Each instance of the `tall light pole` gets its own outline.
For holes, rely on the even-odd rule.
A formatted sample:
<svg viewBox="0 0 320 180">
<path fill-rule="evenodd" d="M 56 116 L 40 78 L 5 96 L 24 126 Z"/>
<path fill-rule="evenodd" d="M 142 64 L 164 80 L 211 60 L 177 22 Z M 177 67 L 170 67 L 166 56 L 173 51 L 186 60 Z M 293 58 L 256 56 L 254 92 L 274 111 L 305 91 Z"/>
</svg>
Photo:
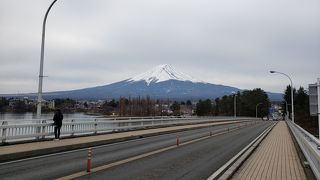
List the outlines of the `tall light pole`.
<svg viewBox="0 0 320 180">
<path fill-rule="evenodd" d="M 293 92 L 293 85 L 292 80 L 289 75 L 286 74 L 281 72 L 274 71 L 270 71 L 270 73 L 276 73 L 281 74 L 289 78 L 291 85 L 291 102 L 292 116 L 292 121 L 294 124 L 294 107 Z"/>
<path fill-rule="evenodd" d="M 286 118 L 288 118 L 289 112 L 288 108 L 288 104 L 286 100 L 285 99 L 286 109 Z"/>
<path fill-rule="evenodd" d="M 42 95 L 43 77 L 44 77 L 43 74 L 44 55 L 45 35 L 45 32 L 47 16 L 48 16 L 50 10 L 57 0 L 54 0 L 51 4 L 47 10 L 45 15 L 44 17 L 42 29 L 42 35 L 41 48 L 40 65 L 39 80 L 38 91 L 37 108 L 37 118 L 40 119 L 41 117 L 41 111 L 42 99 Z"/>
<path fill-rule="evenodd" d="M 318 131 L 319 135 L 318 133 L 319 137 L 320 140 L 320 78 L 318 78 L 317 81 L 317 94 L 318 98 L 317 96 L 318 104 L 317 102 L 318 106 L 318 113 L 317 111 L 318 115 Z M 319 150 L 319 145 L 318 148 Z"/>
<path fill-rule="evenodd" d="M 237 94 L 235 92 L 234 94 L 234 118 L 236 118 L 236 98 Z"/>
<path fill-rule="evenodd" d="M 258 106 L 264 103 L 258 103 L 256 106 L 256 119 L 257 117 L 257 113 L 258 115 L 257 110 Z"/>
</svg>

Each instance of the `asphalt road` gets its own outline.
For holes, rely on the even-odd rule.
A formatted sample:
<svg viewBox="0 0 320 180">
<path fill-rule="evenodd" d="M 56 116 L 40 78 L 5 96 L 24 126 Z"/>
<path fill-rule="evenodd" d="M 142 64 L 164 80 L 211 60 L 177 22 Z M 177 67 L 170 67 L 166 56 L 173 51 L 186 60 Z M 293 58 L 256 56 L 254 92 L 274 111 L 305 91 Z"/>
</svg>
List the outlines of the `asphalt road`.
<svg viewBox="0 0 320 180">
<path fill-rule="evenodd" d="M 135 179 L 143 180 L 147 180 L 151 179 L 155 180 L 160 179 L 166 180 L 175 179 L 181 179 L 186 180 L 191 179 L 198 180 L 207 178 L 241 150 L 267 128 L 272 122 L 263 122 L 263 123 L 251 126 L 235 131 L 229 133 L 204 140 L 161 153 L 135 161 L 103 171 L 98 172 L 91 175 L 80 178 L 81 179 L 108 179 L 119 180 L 124 179 L 137 180 Z"/>
<path fill-rule="evenodd" d="M 217 169 L 252 140 L 267 127 L 270 123 L 263 122 L 255 125 L 251 125 L 247 127 L 205 140 L 155 155 L 98 173 L 93 176 L 83 178 L 104 179 L 176 179 L 188 177 L 190 179 L 200 179 L 208 176 L 212 172 Z M 86 166 L 87 149 L 61 153 L 18 161 L 0 164 L 0 179 L 53 179 L 68 175 L 85 170 Z M 208 136 L 210 131 L 214 133 L 224 131 L 228 128 L 233 128 L 237 126 L 233 124 L 193 130 L 157 136 L 101 146 L 93 148 L 93 167 L 100 166 L 159 149 L 172 145 L 176 143 L 176 136 L 179 135 L 181 143 L 204 136 Z"/>
</svg>

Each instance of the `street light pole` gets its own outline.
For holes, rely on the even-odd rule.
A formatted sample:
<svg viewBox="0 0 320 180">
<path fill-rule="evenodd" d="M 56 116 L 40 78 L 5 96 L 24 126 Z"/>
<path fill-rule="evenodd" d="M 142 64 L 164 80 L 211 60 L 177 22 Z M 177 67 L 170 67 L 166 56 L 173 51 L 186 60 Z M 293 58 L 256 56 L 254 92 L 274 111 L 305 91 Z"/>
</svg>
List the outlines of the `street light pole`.
<svg viewBox="0 0 320 180">
<path fill-rule="evenodd" d="M 43 78 L 44 77 L 43 74 L 44 55 L 45 35 L 45 32 L 47 16 L 48 16 L 50 10 L 57 0 L 54 0 L 51 4 L 47 10 L 45 15 L 44 17 L 42 29 L 42 35 L 41 48 L 40 65 L 39 80 L 38 91 L 37 108 L 37 118 L 39 119 L 41 118 L 41 114 L 42 96 Z"/>
<path fill-rule="evenodd" d="M 286 107 L 286 119 L 287 119 L 289 114 L 288 105 L 287 101 L 285 99 Z"/>
<path fill-rule="evenodd" d="M 318 113 L 317 111 L 318 115 L 318 131 L 319 135 L 318 133 L 319 137 L 320 140 L 320 78 L 318 78 L 317 81 L 317 94 L 318 98 L 317 96 L 318 100 L 317 98 L 318 102 Z"/>
<path fill-rule="evenodd" d="M 292 79 L 287 74 L 280 72 L 274 71 L 270 71 L 270 73 L 276 73 L 281 74 L 289 78 L 291 85 L 291 101 L 292 115 L 292 121 L 294 124 L 294 107 L 293 92 L 293 86 Z"/>
<path fill-rule="evenodd" d="M 236 98 L 237 94 L 234 94 L 234 117 L 236 120 Z"/>
<path fill-rule="evenodd" d="M 257 117 L 257 110 L 258 106 L 262 104 L 263 103 L 258 103 L 256 106 L 256 119 Z"/>
</svg>

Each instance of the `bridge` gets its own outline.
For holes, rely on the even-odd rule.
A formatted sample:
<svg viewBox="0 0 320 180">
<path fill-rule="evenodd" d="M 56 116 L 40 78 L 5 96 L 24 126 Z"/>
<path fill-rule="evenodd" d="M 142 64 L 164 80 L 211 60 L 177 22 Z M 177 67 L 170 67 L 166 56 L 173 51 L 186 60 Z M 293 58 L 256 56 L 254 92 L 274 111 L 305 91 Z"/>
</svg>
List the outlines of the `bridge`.
<svg viewBox="0 0 320 180">
<path fill-rule="evenodd" d="M 1 121 L 0 132 L 0 175 L 1 179 L 320 179 L 320 144 L 319 140 L 291 121 L 265 121 L 255 118 L 244 117 L 240 118 L 224 117 L 127 117 L 119 118 L 65 119 L 62 129 L 62 140 L 53 141 L 53 133 L 52 120 L 47 119 L 26 121 L 19 124 L 12 120 Z"/>
</svg>

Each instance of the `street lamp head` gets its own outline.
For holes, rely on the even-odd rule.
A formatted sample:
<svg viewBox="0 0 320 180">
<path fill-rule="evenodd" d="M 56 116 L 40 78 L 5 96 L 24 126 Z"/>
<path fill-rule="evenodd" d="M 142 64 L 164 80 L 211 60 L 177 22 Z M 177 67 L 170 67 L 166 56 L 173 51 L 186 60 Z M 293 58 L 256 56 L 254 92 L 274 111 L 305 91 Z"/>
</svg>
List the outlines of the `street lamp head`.
<svg viewBox="0 0 320 180">
<path fill-rule="evenodd" d="M 270 73 L 275 73 L 277 71 L 272 71 L 271 69 Z"/>
</svg>

